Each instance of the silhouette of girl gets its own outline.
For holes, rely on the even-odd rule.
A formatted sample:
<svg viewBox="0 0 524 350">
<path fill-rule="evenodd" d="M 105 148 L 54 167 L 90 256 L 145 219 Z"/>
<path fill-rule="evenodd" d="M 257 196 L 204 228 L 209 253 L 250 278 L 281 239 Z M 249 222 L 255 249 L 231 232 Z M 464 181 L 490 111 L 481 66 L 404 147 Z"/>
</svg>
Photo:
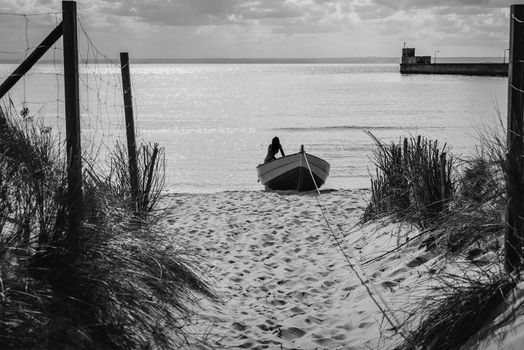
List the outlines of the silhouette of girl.
<svg viewBox="0 0 524 350">
<path fill-rule="evenodd" d="M 281 145 L 278 137 L 273 137 L 272 142 L 268 147 L 268 151 L 264 161 L 264 163 L 271 161 L 276 159 L 275 155 L 280 151 L 282 156 L 284 157 L 285 155 L 283 149 Z"/>
</svg>

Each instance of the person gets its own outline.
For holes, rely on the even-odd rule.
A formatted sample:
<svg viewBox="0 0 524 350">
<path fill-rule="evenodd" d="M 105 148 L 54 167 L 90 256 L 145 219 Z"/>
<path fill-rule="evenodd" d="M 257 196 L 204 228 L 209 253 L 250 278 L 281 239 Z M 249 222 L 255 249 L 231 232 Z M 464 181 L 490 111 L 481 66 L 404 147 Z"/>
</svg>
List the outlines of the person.
<svg viewBox="0 0 524 350">
<path fill-rule="evenodd" d="M 280 151 L 281 155 L 284 157 L 285 155 L 283 149 L 281 145 L 278 137 L 273 137 L 272 142 L 268 147 L 268 151 L 264 161 L 264 163 L 266 163 L 276 159 L 275 155 Z"/>
</svg>

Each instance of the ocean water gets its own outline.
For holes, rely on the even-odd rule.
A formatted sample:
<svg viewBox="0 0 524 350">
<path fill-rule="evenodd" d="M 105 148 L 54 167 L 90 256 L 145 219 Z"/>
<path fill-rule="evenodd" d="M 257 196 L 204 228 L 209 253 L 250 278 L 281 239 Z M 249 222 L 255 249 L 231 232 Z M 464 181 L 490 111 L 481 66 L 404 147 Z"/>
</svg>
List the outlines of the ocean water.
<svg viewBox="0 0 524 350">
<path fill-rule="evenodd" d="M 302 144 L 306 151 L 327 160 L 331 165 L 331 173 L 324 187 L 333 189 L 369 188 L 369 174 L 375 172 L 371 159 L 374 143 L 368 132 L 385 141 L 398 141 L 401 136 L 421 135 L 447 143 L 454 154 L 464 157 L 475 153 L 480 131 L 500 127 L 498 112 L 505 118 L 507 106 L 507 78 L 440 75 L 400 75 L 398 64 L 135 64 L 131 63 L 135 117 L 140 140 L 159 143 L 166 150 L 166 189 L 172 192 L 214 192 L 232 190 L 263 190 L 257 180 L 255 167 L 264 159 L 270 139 L 278 135 L 286 154 L 297 152 Z M 81 66 L 81 104 L 84 144 L 99 151 L 102 162 L 106 151 L 112 148 L 113 139 L 123 137 L 123 105 L 120 89 L 119 67 L 108 64 L 91 64 Z M 36 66 L 26 80 L 19 82 L 9 95 L 18 109 L 25 103 L 34 114 L 57 129 L 63 128 L 63 86 L 60 68 L 52 64 Z M 3 64 L 0 68 L 0 77 L 5 78 L 15 66 Z"/>
</svg>

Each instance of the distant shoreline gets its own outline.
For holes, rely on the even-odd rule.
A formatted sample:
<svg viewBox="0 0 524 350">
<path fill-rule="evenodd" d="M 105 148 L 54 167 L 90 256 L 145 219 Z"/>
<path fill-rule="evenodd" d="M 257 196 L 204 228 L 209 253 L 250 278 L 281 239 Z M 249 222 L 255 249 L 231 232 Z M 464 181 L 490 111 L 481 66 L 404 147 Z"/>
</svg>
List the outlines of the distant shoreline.
<svg viewBox="0 0 524 350">
<path fill-rule="evenodd" d="M 131 62 L 139 64 L 400 64 L 400 57 L 334 57 L 332 58 L 180 58 L 174 59 L 170 58 L 166 59 L 151 58 L 131 58 Z M 502 63 L 503 57 L 438 57 L 439 63 Z M 0 64 L 14 64 L 22 62 L 23 59 L 0 59 Z M 58 58 L 57 60 L 43 59 L 40 63 L 47 63 L 62 62 Z M 115 58 L 111 61 L 118 62 L 119 58 Z M 94 63 L 96 60 L 89 60 L 88 63 Z"/>
</svg>

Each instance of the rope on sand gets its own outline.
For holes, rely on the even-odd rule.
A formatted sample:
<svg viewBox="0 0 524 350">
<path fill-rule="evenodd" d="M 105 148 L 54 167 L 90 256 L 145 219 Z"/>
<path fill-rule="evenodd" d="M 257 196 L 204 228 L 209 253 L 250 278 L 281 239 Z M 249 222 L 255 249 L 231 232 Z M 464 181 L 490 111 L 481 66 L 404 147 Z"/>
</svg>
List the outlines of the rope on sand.
<svg viewBox="0 0 524 350">
<path fill-rule="evenodd" d="M 401 328 L 401 323 L 377 289 L 372 283 L 355 257 L 353 250 L 349 246 L 350 255 L 353 256 L 354 263 L 343 247 L 339 237 L 341 233 L 338 225 L 332 225 L 326 215 L 326 213 L 333 217 L 326 205 L 324 203 L 322 195 L 317 184 L 309 163 L 305 151 L 303 155 L 317 193 L 317 199 L 322 215 L 335 242 L 347 263 L 359 280 L 362 286 L 364 286 L 367 292 L 375 304 L 396 332 L 397 332 L 408 342 L 410 342 L 408 337 L 403 332 Z M 334 226 L 337 232 L 335 232 L 333 228 Z"/>
</svg>

